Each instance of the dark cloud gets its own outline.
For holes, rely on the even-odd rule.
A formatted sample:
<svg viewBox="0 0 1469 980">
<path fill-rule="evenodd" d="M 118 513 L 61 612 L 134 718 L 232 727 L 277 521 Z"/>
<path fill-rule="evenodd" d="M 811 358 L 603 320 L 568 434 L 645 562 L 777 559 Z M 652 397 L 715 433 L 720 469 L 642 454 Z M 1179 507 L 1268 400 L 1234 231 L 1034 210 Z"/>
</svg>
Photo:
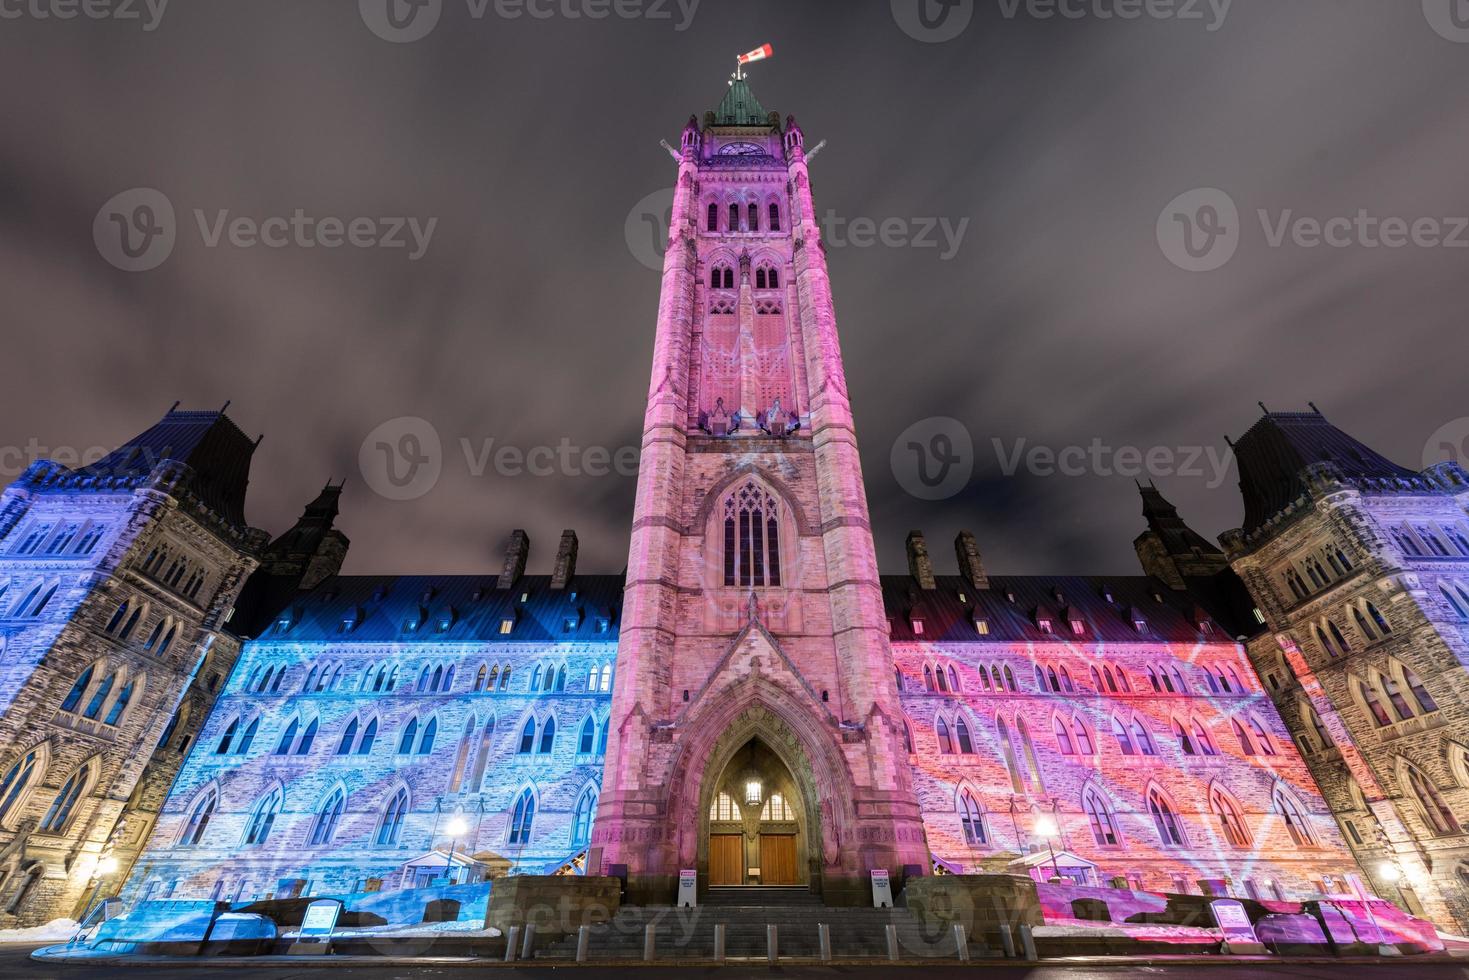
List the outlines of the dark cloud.
<svg viewBox="0 0 1469 980">
<path fill-rule="evenodd" d="M 967 219 L 960 250 L 946 262 L 937 248 L 830 247 L 839 319 L 882 561 L 899 569 L 905 531 L 922 526 L 942 561 L 959 526 L 975 529 L 992 567 L 1009 571 L 1129 571 L 1140 521 L 1133 483 L 1124 477 L 1003 476 L 992 444 L 1215 447 L 1253 422 L 1256 400 L 1289 409 L 1313 399 L 1339 424 L 1402 463 L 1416 464 L 1429 432 L 1462 415 L 1464 250 L 1266 247 L 1254 210 L 1315 215 L 1468 215 L 1469 47 L 1436 36 L 1414 4 L 1238 0 L 1217 32 L 1197 22 L 1005 19 L 1000 2 L 976 2 L 973 22 L 956 41 L 924 45 L 900 32 L 885 2 L 702 2 L 686 32 L 669 21 L 470 18 L 464 0 L 448 0 L 439 28 L 416 44 L 389 45 L 365 29 L 354 2 L 173 2 L 154 32 L 121 22 L 5 20 L 0 45 L 0 294 L 6 298 L 2 445 L 83 448 L 118 443 L 179 399 L 198 408 L 233 399 L 232 416 L 267 437 L 255 459 L 250 519 L 279 531 L 329 476 L 349 476 L 344 518 L 354 571 L 461 571 L 494 567 L 510 527 L 527 527 L 537 545 L 532 567 L 546 569 L 562 526 L 580 530 L 585 568 L 623 568 L 634 485 L 630 478 L 470 476 L 460 444 L 633 446 L 647 386 L 659 278 L 629 254 L 623 226 L 633 204 L 673 179 L 659 141 L 718 100 L 734 53 L 771 39 L 777 56 L 751 73 L 765 105 L 799 115 L 810 141 L 830 141 L 812 166 L 818 205 L 842 217 Z M 191 214 L 307 215 L 439 218 L 427 255 L 411 263 L 402 250 L 204 248 Z M 1153 235 L 1160 209 L 1179 192 L 1210 185 L 1228 191 L 1244 215 L 1244 241 L 1223 270 L 1191 275 L 1166 262 Z M 980 460 L 971 487 L 948 501 L 927 504 L 902 493 L 888 465 L 893 439 L 927 415 L 957 416 L 971 429 Z M 103 263 L 91 241 L 92 216 L 116 192 L 141 185 L 161 189 L 179 210 L 179 244 L 161 268 L 131 275 Z M 445 475 L 426 497 L 398 503 L 371 494 L 356 471 L 358 447 L 370 429 L 399 415 L 430 419 L 445 443 Z M 1183 477 L 1158 481 L 1205 534 L 1235 525 L 1242 510 L 1234 487 Z"/>
</svg>

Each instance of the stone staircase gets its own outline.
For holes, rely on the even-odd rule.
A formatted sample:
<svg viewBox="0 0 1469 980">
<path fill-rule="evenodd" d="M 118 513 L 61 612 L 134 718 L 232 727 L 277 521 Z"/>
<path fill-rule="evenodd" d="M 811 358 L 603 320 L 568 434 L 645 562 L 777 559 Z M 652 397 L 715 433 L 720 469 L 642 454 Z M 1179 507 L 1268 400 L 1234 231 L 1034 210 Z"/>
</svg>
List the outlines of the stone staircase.
<svg viewBox="0 0 1469 980">
<path fill-rule="evenodd" d="M 777 949 L 779 958 L 816 960 L 820 954 L 818 925 L 824 923 L 830 927 L 833 958 L 887 958 L 886 925 L 895 925 L 902 959 L 955 958 L 956 950 L 951 934 L 926 931 L 920 920 L 905 908 L 891 909 L 825 907 L 818 897 L 802 889 L 764 889 L 712 890 L 705 904 L 693 909 L 666 906 L 622 907 L 610 921 L 590 927 L 589 960 L 642 960 L 646 927 L 651 924 L 656 932 L 656 960 L 712 960 L 716 924 L 725 925 L 725 958 L 764 960 L 767 956 L 767 924 L 777 925 Z M 535 955 L 538 960 L 574 960 L 578 939 L 574 933 L 540 948 Z M 970 954 L 975 960 L 992 954 L 979 941 L 970 940 Z"/>
</svg>

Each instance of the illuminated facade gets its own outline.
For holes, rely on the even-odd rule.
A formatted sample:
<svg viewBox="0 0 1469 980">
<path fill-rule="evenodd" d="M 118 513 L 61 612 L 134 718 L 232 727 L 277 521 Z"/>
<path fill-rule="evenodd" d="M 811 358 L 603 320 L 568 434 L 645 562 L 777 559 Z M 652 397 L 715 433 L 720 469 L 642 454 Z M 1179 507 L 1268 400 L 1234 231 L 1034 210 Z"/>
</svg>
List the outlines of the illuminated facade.
<svg viewBox="0 0 1469 980">
<path fill-rule="evenodd" d="M 1357 887 L 1353 857 L 1298 750 L 1294 716 L 1277 712 L 1288 677 L 1258 678 L 1259 644 L 1284 631 L 1279 605 L 1253 602 L 1221 551 L 1190 530 L 1154 488 L 1142 489 L 1145 530 L 1136 543 L 1145 575 L 1109 578 L 988 576 L 972 535 L 955 540 L 958 575 L 937 575 L 921 533 L 909 535 L 907 575 L 879 575 L 801 128 L 762 108 L 740 78 L 717 109 L 683 130 L 626 574 L 579 575 L 574 533 L 563 534 L 550 576 L 525 575 L 530 540 L 516 531 L 497 576 L 340 576 L 347 542 L 335 528 L 337 489 L 329 486 L 290 531 L 270 543 L 243 525 L 243 470 L 224 522 L 191 516 L 225 484 L 211 477 L 207 497 L 173 490 L 171 462 L 134 487 L 110 486 L 44 465 L 6 492 L 0 547 L 22 618 L 46 574 L 70 585 L 46 601 L 45 629 L 6 623 L 4 735 L 0 789 L 0 844 L 0 870 L 53 869 L 128 839 L 126 896 L 232 899 L 407 887 L 444 877 L 596 871 L 626 875 L 632 900 L 669 901 L 679 870 L 697 868 L 703 885 L 797 885 L 838 904 L 870 901 L 869 872 L 1007 871 L 1153 889 L 1295 898 Z M 134 592 L 181 620 L 175 668 L 133 689 L 116 736 L 88 730 L 100 656 L 157 669 L 148 621 L 117 638 L 117 609 Z M 83 558 L 34 558 L 29 527 L 109 500 L 122 521 Z M 203 587 L 158 571 L 154 549 L 177 523 L 210 548 Z M 21 922 L 73 912 L 79 892 L 53 902 L 12 876 L 0 889 Z M 74 771 L 95 772 L 78 791 L 67 839 L 36 827 Z M 1232 539 L 1230 556 L 1259 595 L 1251 560 Z M 197 666 L 212 643 L 229 661 Z M 226 472 L 200 455 L 192 472 Z M 117 822 L 130 795 L 139 820 Z"/>
</svg>

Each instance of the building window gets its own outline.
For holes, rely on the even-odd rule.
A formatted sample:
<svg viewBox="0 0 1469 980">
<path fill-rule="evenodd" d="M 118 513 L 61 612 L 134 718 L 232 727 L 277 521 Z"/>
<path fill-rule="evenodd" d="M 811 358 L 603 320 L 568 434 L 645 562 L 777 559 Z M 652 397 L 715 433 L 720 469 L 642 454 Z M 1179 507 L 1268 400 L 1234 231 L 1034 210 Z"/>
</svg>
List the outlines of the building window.
<svg viewBox="0 0 1469 980">
<path fill-rule="evenodd" d="M 2 825 L 21 797 L 30 786 L 32 777 L 35 773 L 40 759 L 39 750 L 33 749 L 12 764 L 0 781 L 0 825 Z"/>
<path fill-rule="evenodd" d="M 1443 800 L 1437 788 L 1427 777 L 1414 767 L 1405 765 L 1408 784 L 1430 828 L 1434 834 L 1441 836 L 1460 833 L 1460 825 Z"/>
<path fill-rule="evenodd" d="M 1116 715 L 1111 718 L 1114 735 L 1121 753 L 1125 755 L 1133 755 L 1135 750 L 1125 725 Z"/>
<path fill-rule="evenodd" d="M 1185 847 L 1185 839 L 1181 824 L 1173 807 L 1158 789 L 1154 788 L 1148 793 L 1148 807 L 1161 841 L 1165 847 Z"/>
<path fill-rule="evenodd" d="M 1210 806 L 1219 821 L 1220 827 L 1225 839 L 1231 846 L 1242 848 L 1250 846 L 1251 839 L 1237 804 L 1216 787 L 1210 795 Z"/>
<path fill-rule="evenodd" d="M 709 816 L 710 821 L 729 822 L 741 820 L 740 810 L 737 803 L 729 793 L 720 792 L 711 805 Z"/>
<path fill-rule="evenodd" d="M 538 754 L 553 754 L 555 745 L 556 725 L 554 717 L 549 717 L 546 722 L 541 732 Z"/>
<path fill-rule="evenodd" d="M 958 752 L 962 754 L 972 754 L 974 749 L 969 729 L 963 717 L 958 716 L 955 723 L 955 741 Z"/>
<path fill-rule="evenodd" d="M 345 793 L 339 788 L 334 790 L 319 810 L 309 840 L 310 846 L 320 846 L 332 843 L 338 826 L 345 809 Z"/>
<path fill-rule="evenodd" d="M 409 806 L 409 797 L 406 788 L 399 788 L 383 811 L 375 838 L 376 844 L 380 846 L 394 846 L 398 844 Z"/>
<path fill-rule="evenodd" d="M 776 498 L 754 481 L 749 481 L 727 497 L 724 504 L 724 585 L 729 586 L 780 586 L 781 569 L 779 539 L 779 510 Z"/>
<path fill-rule="evenodd" d="M 711 202 L 708 206 L 706 228 L 708 232 L 718 232 L 718 204 Z"/>
<path fill-rule="evenodd" d="M 283 797 L 280 789 L 275 789 L 259 802 L 251 815 L 243 842 L 247 846 L 263 844 L 268 837 L 283 801 Z"/>
<path fill-rule="evenodd" d="M 1315 838 L 1297 803 L 1283 788 L 1277 787 L 1274 796 L 1274 803 L 1294 844 L 1299 847 L 1308 847 L 1315 846 Z"/>
<path fill-rule="evenodd" d="M 936 722 L 936 734 L 938 749 L 941 754 L 954 754 L 954 749 L 948 725 L 942 717 L 939 717 Z"/>
<path fill-rule="evenodd" d="M 787 802 L 783 795 L 779 793 L 772 793 L 767 800 L 761 812 L 760 819 L 764 821 L 786 822 L 795 821 L 795 816 L 793 810 Z"/>
<path fill-rule="evenodd" d="M 987 834 L 981 808 L 968 789 L 964 789 L 961 793 L 959 798 L 961 823 L 965 840 L 971 847 L 987 844 Z"/>
<path fill-rule="evenodd" d="M 517 754 L 526 755 L 531 754 L 534 750 L 537 729 L 535 717 L 533 717 L 527 719 L 523 728 L 517 751 Z"/>
<path fill-rule="evenodd" d="M 1088 788 L 1083 795 L 1083 807 L 1088 817 L 1095 842 L 1103 846 L 1117 845 L 1120 839 L 1113 814 L 1103 797 L 1094 788 Z"/>
<path fill-rule="evenodd" d="M 525 789 L 517 800 L 513 810 L 508 842 L 513 845 L 517 844 L 524 845 L 530 842 L 533 826 L 536 807 L 535 799 L 530 789 Z"/>
<path fill-rule="evenodd" d="M 780 211 L 777 203 L 770 203 L 768 207 L 768 227 L 770 231 L 779 231 L 781 227 L 780 222 Z M 1464 552 L 1469 555 L 1469 549 Z M 1464 547 L 1469 548 L 1469 544 Z"/>
<path fill-rule="evenodd" d="M 571 843 L 575 847 L 585 846 L 590 840 L 592 826 L 598 798 L 596 792 L 589 787 L 582 794 L 578 801 L 574 814 Z"/>
<path fill-rule="evenodd" d="M 186 846 L 194 846 L 201 843 L 210 821 L 217 808 L 218 795 L 216 790 L 210 789 L 191 811 L 179 843 Z"/>
</svg>

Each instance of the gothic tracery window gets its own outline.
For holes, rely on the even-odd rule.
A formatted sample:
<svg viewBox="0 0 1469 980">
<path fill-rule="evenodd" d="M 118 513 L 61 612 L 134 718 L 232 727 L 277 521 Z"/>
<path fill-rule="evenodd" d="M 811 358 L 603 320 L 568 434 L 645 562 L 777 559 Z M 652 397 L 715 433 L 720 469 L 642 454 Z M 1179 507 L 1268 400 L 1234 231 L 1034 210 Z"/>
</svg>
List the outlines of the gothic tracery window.
<svg viewBox="0 0 1469 980">
<path fill-rule="evenodd" d="M 723 524 L 724 538 L 723 570 L 725 586 L 780 586 L 781 569 L 779 539 L 779 510 L 776 498 L 751 479 L 725 499 Z"/>
</svg>

